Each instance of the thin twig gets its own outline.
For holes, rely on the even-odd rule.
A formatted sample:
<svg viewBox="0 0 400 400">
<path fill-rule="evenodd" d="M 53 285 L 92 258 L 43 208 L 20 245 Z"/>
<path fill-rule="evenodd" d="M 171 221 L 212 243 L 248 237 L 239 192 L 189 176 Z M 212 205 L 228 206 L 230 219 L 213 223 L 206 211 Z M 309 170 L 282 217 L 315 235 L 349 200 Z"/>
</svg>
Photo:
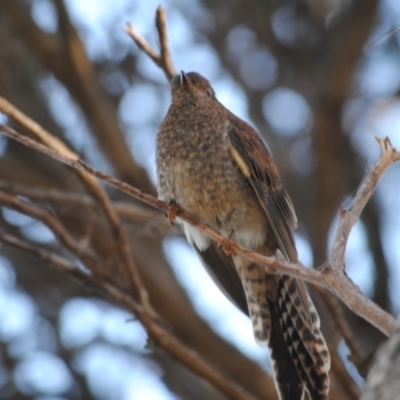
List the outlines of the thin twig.
<svg viewBox="0 0 400 400">
<path fill-rule="evenodd" d="M 166 12 L 160 5 L 156 12 L 156 26 L 157 28 L 160 46 L 160 53 L 157 53 L 152 47 L 137 31 L 131 24 L 127 24 L 124 28 L 125 32 L 131 37 L 139 48 L 141 50 L 150 57 L 157 66 L 163 71 L 166 76 L 168 81 L 172 79 L 176 74 L 172 61 L 169 48 L 166 24 Z"/>
<path fill-rule="evenodd" d="M 51 188 L 34 187 L 26 185 L 3 180 L 0 179 L 0 190 L 47 204 L 57 205 L 66 209 L 71 208 L 75 216 L 81 207 L 95 207 L 99 204 L 92 197 L 86 194 Z M 120 218 L 133 223 L 140 223 L 142 227 L 147 225 L 151 231 L 152 235 L 157 234 L 161 236 L 170 235 L 181 236 L 181 231 L 176 227 L 172 225 L 158 212 L 142 205 L 124 201 L 113 201 L 113 206 Z"/>
<path fill-rule="evenodd" d="M 330 258 L 332 266 L 339 269 L 344 269 L 344 260 L 347 243 L 352 228 L 359 218 L 362 212 L 373 193 L 379 180 L 390 164 L 398 159 L 399 153 L 395 151 L 390 142 L 389 138 L 377 138 L 381 151 L 381 156 L 375 165 L 364 179 L 356 193 L 353 201 L 348 210 L 340 209 L 340 218 L 339 223 L 334 240 Z"/>
<path fill-rule="evenodd" d="M 365 356 L 362 350 L 353 334 L 352 330 L 348 324 L 343 311 L 342 306 L 336 298 L 330 294 L 318 288 L 318 293 L 324 302 L 326 306 L 329 310 L 332 316 L 334 321 L 340 332 L 345 342 L 351 353 L 351 359 L 356 366 L 363 362 Z"/>
<path fill-rule="evenodd" d="M 364 52 L 366 52 L 370 50 L 371 48 L 384 41 L 390 38 L 400 32 L 400 27 L 398 27 L 393 29 L 383 34 L 371 42 L 365 45 L 363 49 Z"/>
<path fill-rule="evenodd" d="M 176 74 L 175 67 L 174 69 L 170 53 L 169 46 L 168 36 L 166 24 L 166 12 L 162 6 L 158 6 L 156 13 L 156 25 L 158 33 L 160 45 L 160 53 L 163 69 L 170 81 Z"/>
<path fill-rule="evenodd" d="M 52 232 L 63 246 L 76 256 L 76 257 L 84 262 L 91 271 L 98 271 L 99 267 L 102 263 L 101 259 L 88 249 L 83 247 L 71 236 L 58 219 L 45 209 L 17 198 L 16 196 L 0 191 L 0 204 L 4 206 L 33 217 L 46 225 Z"/>
<path fill-rule="evenodd" d="M 61 271 L 76 279 L 81 283 L 90 288 L 95 289 L 128 309 L 139 319 L 151 336 L 155 339 L 157 344 L 164 350 L 180 361 L 194 372 L 212 384 L 229 398 L 237 400 L 256 400 L 253 396 L 209 366 L 198 354 L 192 351 L 181 343 L 171 332 L 167 330 L 159 318 L 155 318 L 147 312 L 146 308 L 137 302 L 133 300 L 131 296 L 123 292 L 113 285 L 93 274 L 88 274 L 83 271 L 76 268 L 76 266 L 67 259 L 59 255 L 40 248 L 13 236 L 0 231 L 0 241 L 13 247 L 27 252 L 36 256 Z"/>
<path fill-rule="evenodd" d="M 161 59 L 160 54 L 157 53 L 151 46 L 136 30 L 132 25 L 128 23 L 124 28 L 125 32 L 131 37 L 139 48 L 141 50 L 151 58 L 155 64 L 161 68 Z"/>
</svg>

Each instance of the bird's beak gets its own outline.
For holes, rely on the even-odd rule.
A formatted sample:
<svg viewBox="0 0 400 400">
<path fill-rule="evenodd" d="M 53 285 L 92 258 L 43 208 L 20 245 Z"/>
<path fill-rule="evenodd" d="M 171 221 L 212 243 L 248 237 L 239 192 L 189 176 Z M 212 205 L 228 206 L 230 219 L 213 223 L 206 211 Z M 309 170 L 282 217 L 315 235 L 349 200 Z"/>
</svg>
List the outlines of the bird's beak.
<svg viewBox="0 0 400 400">
<path fill-rule="evenodd" d="M 183 86 L 188 80 L 187 75 L 183 72 L 185 71 L 181 71 L 180 76 L 180 85 Z"/>
</svg>

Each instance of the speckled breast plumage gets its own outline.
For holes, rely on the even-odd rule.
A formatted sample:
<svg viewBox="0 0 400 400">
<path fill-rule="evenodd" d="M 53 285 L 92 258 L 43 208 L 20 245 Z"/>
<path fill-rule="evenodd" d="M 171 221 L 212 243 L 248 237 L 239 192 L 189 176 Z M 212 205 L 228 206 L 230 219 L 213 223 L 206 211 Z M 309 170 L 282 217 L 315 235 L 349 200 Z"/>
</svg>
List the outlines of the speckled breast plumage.
<svg viewBox="0 0 400 400">
<path fill-rule="evenodd" d="M 233 234 L 239 243 L 249 248 L 254 248 L 262 244 L 265 239 L 266 229 L 266 219 L 248 182 L 232 159 L 229 152 L 229 139 L 226 132 L 226 124 L 217 121 L 225 121 L 221 110 L 190 108 L 175 110 L 172 106 L 160 129 L 157 139 L 157 154 L 156 152 L 159 197 L 168 202 L 173 201 L 198 218 L 227 237 Z M 196 114 L 194 119 L 192 113 Z"/>
</svg>

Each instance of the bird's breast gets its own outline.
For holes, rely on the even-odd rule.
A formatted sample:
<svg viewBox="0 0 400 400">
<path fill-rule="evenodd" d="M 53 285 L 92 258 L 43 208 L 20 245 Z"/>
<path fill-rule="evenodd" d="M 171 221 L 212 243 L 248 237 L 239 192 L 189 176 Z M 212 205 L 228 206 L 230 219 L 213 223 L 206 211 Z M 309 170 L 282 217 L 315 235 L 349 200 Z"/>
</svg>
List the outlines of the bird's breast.
<svg viewBox="0 0 400 400">
<path fill-rule="evenodd" d="M 201 129 L 191 130 L 187 129 L 179 130 L 175 126 L 175 130 L 160 130 L 157 142 L 157 168 L 159 184 L 159 198 L 168 201 L 174 201 L 190 213 L 220 232 L 225 236 L 230 236 L 233 232 L 238 242 L 248 248 L 256 248 L 265 240 L 265 216 L 249 183 L 231 156 L 229 139 L 222 129 Z"/>
<path fill-rule="evenodd" d="M 158 140 L 157 153 L 157 165 L 160 195 L 167 200 L 174 200 L 188 211 L 198 215 L 203 209 L 209 210 L 214 207 L 222 208 L 226 202 L 224 193 L 231 187 L 238 184 L 238 179 L 233 168 L 232 160 L 230 160 L 228 142 L 206 132 L 202 129 L 194 130 L 183 130 L 177 129 L 174 135 L 161 135 Z"/>
</svg>

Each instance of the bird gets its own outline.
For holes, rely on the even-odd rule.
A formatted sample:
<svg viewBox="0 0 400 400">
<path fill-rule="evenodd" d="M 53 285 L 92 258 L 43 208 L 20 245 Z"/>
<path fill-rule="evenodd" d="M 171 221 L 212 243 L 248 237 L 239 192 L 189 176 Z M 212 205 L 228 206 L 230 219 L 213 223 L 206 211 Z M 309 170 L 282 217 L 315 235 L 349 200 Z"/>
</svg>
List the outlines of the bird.
<svg viewBox="0 0 400 400">
<path fill-rule="evenodd" d="M 298 261 L 293 232 L 298 224 L 292 201 L 283 186 L 276 166 L 263 140 L 251 126 L 228 110 L 218 99 L 209 81 L 197 72 L 182 72 L 171 80 L 172 100 L 166 115 L 159 128 L 156 140 L 156 165 L 158 184 L 158 197 L 170 206 L 168 216 L 171 222 L 175 220 L 181 225 L 187 239 L 199 256 L 204 266 L 223 293 L 242 311 L 250 317 L 256 342 L 261 346 L 268 346 L 274 373 L 275 386 L 281 400 L 303 400 L 307 391 L 310 400 L 328 400 L 329 390 L 330 355 L 320 328 L 320 319 L 303 282 L 290 276 L 265 273 L 265 268 L 209 238 L 205 233 L 180 218 L 176 210 L 181 209 L 218 232 L 226 239 L 225 243 L 234 242 L 250 250 L 266 256 L 278 256 L 292 262 Z"/>
</svg>

